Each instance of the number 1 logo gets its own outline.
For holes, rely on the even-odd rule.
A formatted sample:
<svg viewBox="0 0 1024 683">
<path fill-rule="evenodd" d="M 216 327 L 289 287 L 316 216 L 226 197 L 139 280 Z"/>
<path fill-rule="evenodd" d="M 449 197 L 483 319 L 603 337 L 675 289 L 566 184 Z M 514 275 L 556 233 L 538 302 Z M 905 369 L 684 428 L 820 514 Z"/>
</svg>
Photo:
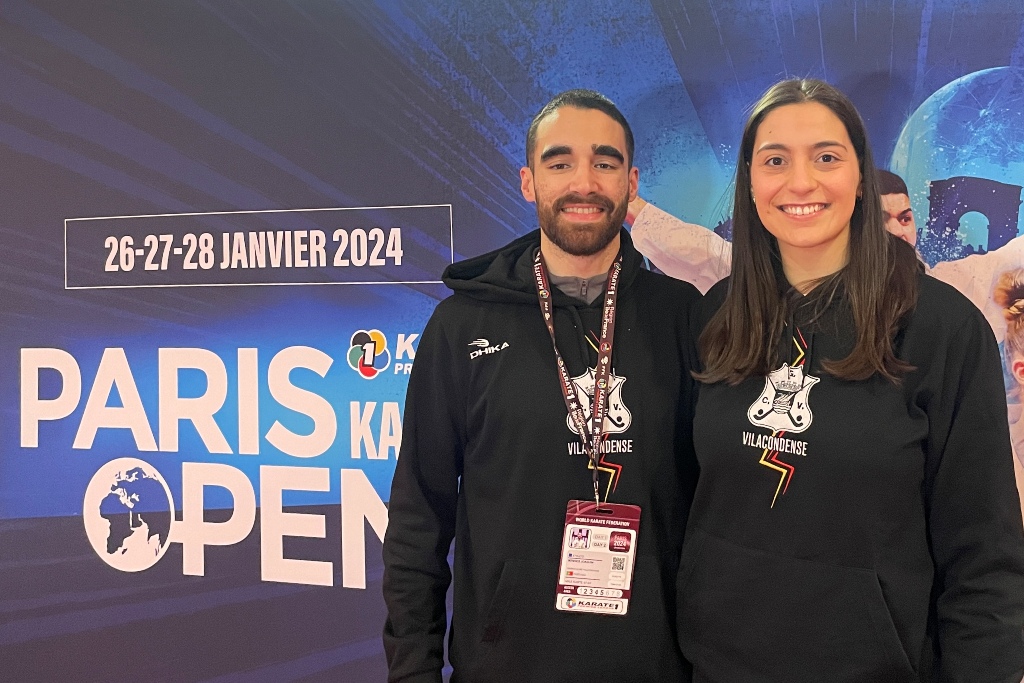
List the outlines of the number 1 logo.
<svg viewBox="0 0 1024 683">
<path fill-rule="evenodd" d="M 391 360 L 391 354 L 387 347 L 387 340 L 383 333 L 378 330 L 358 330 L 351 337 L 349 350 L 347 354 L 348 365 L 366 379 L 373 379 L 389 367 Z"/>
</svg>

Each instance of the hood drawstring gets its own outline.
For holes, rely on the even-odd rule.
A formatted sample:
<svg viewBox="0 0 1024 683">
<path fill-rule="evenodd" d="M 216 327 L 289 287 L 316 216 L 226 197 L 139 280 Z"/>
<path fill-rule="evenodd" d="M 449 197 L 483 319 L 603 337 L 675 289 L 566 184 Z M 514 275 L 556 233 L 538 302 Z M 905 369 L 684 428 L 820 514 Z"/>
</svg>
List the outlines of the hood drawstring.
<svg viewBox="0 0 1024 683">
<path fill-rule="evenodd" d="M 567 306 L 565 307 L 571 314 L 573 325 L 577 332 L 575 336 L 578 345 L 580 356 L 584 361 L 588 368 L 593 365 L 587 341 L 587 329 L 579 313 L 577 306 Z"/>
<path fill-rule="evenodd" d="M 790 294 L 788 305 L 788 312 L 787 321 L 783 333 L 783 343 L 787 345 L 788 352 L 782 354 L 782 358 L 791 367 L 802 364 L 806 374 L 812 373 L 813 361 L 813 342 L 817 320 L 813 317 L 809 320 L 803 329 L 797 324 L 797 313 L 801 306 L 806 304 L 798 297 Z"/>
<path fill-rule="evenodd" d="M 795 320 L 795 314 L 796 304 L 791 301 L 786 325 L 784 329 L 783 338 L 783 343 L 785 343 L 788 349 L 788 353 L 784 355 L 786 364 L 792 367 L 797 361 L 796 346 L 797 348 L 796 337 L 798 330 Z"/>
<path fill-rule="evenodd" d="M 804 364 L 805 370 L 805 376 L 813 371 L 813 361 L 814 339 L 815 332 L 811 331 L 806 339 L 806 359 Z"/>
</svg>

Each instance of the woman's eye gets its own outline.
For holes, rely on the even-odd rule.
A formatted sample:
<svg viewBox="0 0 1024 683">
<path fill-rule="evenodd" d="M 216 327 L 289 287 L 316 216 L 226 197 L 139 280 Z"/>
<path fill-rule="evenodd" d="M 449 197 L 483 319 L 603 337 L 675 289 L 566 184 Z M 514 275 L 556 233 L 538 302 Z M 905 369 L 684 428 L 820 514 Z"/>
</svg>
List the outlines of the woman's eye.
<svg viewBox="0 0 1024 683">
<path fill-rule="evenodd" d="M 826 163 L 831 163 L 837 160 L 835 156 L 831 154 L 823 154 L 820 158 L 820 160 Z"/>
<path fill-rule="evenodd" d="M 784 161 L 781 157 L 771 157 L 766 160 L 766 165 L 773 166 L 779 166 L 783 165 Z"/>
</svg>

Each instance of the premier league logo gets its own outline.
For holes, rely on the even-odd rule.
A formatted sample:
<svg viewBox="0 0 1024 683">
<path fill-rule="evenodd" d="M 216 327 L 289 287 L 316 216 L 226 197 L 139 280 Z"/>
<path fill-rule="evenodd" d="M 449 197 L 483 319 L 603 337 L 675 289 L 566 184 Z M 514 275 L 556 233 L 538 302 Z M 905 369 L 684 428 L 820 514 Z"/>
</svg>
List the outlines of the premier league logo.
<svg viewBox="0 0 1024 683">
<path fill-rule="evenodd" d="M 622 388 L 626 379 L 609 373 L 608 379 L 610 386 L 608 393 L 608 404 L 603 427 L 605 434 L 617 434 L 625 432 L 631 424 L 631 413 L 622 401 Z M 579 376 L 572 378 L 577 400 L 582 404 L 587 422 L 591 421 L 594 394 L 596 373 L 595 369 L 591 368 Z M 566 420 L 567 426 L 574 434 L 578 433 L 570 414 Z"/>
<path fill-rule="evenodd" d="M 811 425 L 813 418 L 808 401 L 809 390 L 821 380 L 813 376 L 804 374 L 802 366 L 791 367 L 784 363 L 780 368 L 768 375 L 764 389 L 748 410 L 748 418 L 753 425 L 770 429 L 774 432 L 781 431 L 792 433 L 804 432 Z"/>
</svg>

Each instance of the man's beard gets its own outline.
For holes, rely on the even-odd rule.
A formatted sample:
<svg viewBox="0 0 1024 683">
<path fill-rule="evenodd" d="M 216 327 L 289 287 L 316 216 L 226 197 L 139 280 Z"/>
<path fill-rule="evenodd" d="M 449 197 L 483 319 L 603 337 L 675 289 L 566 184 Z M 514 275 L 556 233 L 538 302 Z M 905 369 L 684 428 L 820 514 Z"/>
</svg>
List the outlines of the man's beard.
<svg viewBox="0 0 1024 683">
<path fill-rule="evenodd" d="M 558 198 L 550 206 L 537 201 L 537 211 L 540 228 L 552 243 L 564 252 L 573 256 L 591 256 L 599 253 L 609 245 L 620 232 L 628 207 L 628 197 L 624 197 L 622 201 L 617 205 L 609 198 L 593 193 L 585 197 L 574 192 Z M 604 220 L 587 223 L 573 223 L 562 220 L 561 210 L 568 204 L 591 204 L 604 208 Z"/>
</svg>

